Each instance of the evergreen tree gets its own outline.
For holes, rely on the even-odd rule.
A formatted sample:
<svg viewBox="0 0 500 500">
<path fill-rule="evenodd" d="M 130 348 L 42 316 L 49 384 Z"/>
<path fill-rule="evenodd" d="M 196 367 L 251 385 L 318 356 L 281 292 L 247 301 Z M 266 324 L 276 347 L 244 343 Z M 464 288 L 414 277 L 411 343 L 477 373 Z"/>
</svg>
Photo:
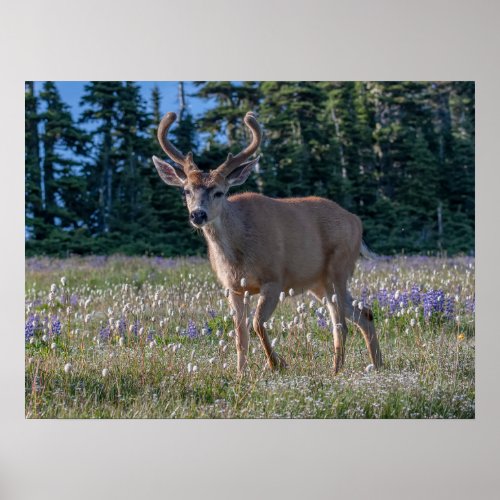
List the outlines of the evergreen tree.
<svg viewBox="0 0 500 500">
<path fill-rule="evenodd" d="M 34 90 L 34 82 L 26 82 L 25 85 L 25 216 L 26 234 L 28 239 L 27 250 L 32 240 L 40 240 L 45 236 L 46 228 L 43 218 L 43 208 L 42 185 L 39 130 L 40 118 L 38 109 L 39 105 L 38 100 Z"/>
</svg>

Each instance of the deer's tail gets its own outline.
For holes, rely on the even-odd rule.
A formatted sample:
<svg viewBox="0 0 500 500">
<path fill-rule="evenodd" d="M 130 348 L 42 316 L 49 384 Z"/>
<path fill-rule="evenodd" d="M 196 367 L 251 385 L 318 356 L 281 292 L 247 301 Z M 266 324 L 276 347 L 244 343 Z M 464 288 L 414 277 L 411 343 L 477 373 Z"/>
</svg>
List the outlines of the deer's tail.
<svg viewBox="0 0 500 500">
<path fill-rule="evenodd" d="M 362 241 L 360 251 L 361 256 L 362 256 L 367 259 L 372 260 L 373 260 L 377 259 L 378 255 L 370 250 L 364 241 Z"/>
</svg>

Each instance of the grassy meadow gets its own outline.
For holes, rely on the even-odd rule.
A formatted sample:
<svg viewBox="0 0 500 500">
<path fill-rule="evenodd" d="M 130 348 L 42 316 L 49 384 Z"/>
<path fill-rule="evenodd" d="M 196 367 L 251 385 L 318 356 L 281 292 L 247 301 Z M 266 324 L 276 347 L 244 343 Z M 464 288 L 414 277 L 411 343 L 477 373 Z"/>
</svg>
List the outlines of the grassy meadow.
<svg viewBox="0 0 500 500">
<path fill-rule="evenodd" d="M 25 413 L 27 418 L 475 418 L 475 280 L 474 258 L 396 257 L 368 261 L 360 260 L 350 288 L 355 299 L 372 305 L 385 366 L 380 372 L 370 371 L 368 355 L 361 334 L 351 324 L 348 335 L 345 367 L 337 377 L 333 375 L 333 340 L 330 321 L 324 305 L 298 290 L 279 304 L 268 326 L 277 351 L 286 359 L 289 368 L 275 373 L 265 368 L 265 356 L 255 333 L 251 331 L 249 368 L 244 378 L 236 374 L 236 352 L 231 312 L 220 286 L 205 260 L 110 256 L 60 259 L 32 258 L 26 260 L 25 387 Z M 253 296 L 249 304 L 251 314 L 257 302 Z"/>
</svg>

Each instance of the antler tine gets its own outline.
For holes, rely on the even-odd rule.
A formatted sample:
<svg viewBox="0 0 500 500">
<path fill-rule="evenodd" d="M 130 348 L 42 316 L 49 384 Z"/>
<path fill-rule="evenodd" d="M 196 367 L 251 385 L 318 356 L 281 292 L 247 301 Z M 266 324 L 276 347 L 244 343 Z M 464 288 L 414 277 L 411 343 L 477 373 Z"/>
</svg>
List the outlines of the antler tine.
<svg viewBox="0 0 500 500">
<path fill-rule="evenodd" d="M 248 146 L 235 156 L 233 156 L 230 152 L 225 162 L 216 169 L 222 176 L 227 176 L 257 151 L 262 139 L 262 134 L 260 126 L 253 112 L 247 112 L 244 119 L 244 123 L 248 127 L 252 134 L 252 141 Z"/>
<path fill-rule="evenodd" d="M 166 138 L 170 127 L 173 124 L 177 117 L 174 112 L 168 112 L 163 117 L 158 127 L 157 137 L 160 145 L 164 151 L 173 161 L 182 166 L 186 174 L 188 170 L 198 169 L 194 163 L 191 151 L 186 156 L 182 153 Z"/>
</svg>

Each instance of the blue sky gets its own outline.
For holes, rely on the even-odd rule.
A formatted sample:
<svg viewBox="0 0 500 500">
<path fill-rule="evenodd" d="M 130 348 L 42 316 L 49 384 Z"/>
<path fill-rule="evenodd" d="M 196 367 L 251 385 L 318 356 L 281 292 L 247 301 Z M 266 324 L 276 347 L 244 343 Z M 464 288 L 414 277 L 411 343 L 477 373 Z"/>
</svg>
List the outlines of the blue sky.
<svg viewBox="0 0 500 500">
<path fill-rule="evenodd" d="M 151 91 L 154 85 L 158 85 L 161 93 L 161 109 L 163 113 L 170 111 L 178 111 L 179 106 L 177 97 L 178 85 L 178 81 L 139 81 L 143 96 L 149 104 L 150 102 Z M 57 81 L 56 85 L 61 95 L 62 100 L 69 105 L 75 119 L 79 114 L 79 102 L 84 91 L 85 81 Z M 209 101 L 199 99 L 188 96 L 196 91 L 192 82 L 185 82 L 185 91 L 187 98 L 187 104 L 190 111 L 195 117 L 211 106 Z M 35 89 L 37 93 L 41 89 L 43 82 L 35 82 Z"/>
</svg>

